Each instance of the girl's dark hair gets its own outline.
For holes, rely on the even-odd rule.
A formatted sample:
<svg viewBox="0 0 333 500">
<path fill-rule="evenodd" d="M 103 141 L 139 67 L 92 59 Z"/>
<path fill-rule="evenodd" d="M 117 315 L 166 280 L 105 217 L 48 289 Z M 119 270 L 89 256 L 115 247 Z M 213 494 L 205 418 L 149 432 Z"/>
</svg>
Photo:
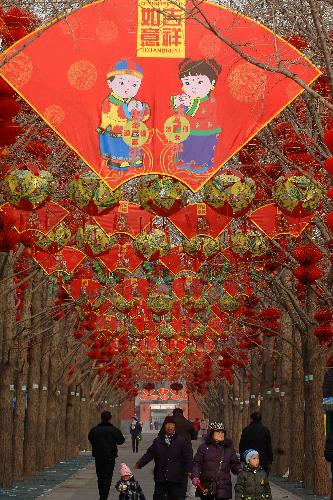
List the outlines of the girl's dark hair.
<svg viewBox="0 0 333 500">
<path fill-rule="evenodd" d="M 202 75 L 206 75 L 210 81 L 216 81 L 222 69 L 220 65 L 213 59 L 209 59 L 193 60 L 189 58 L 185 58 L 179 65 L 179 79 L 183 78 L 187 76 Z"/>
</svg>

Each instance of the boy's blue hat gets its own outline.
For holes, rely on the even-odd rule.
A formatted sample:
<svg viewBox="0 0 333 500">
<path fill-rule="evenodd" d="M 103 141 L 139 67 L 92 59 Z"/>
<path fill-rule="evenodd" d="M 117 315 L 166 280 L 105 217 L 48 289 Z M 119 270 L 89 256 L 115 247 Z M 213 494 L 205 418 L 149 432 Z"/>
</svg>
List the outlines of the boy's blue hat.
<svg viewBox="0 0 333 500">
<path fill-rule="evenodd" d="M 258 455 L 259 455 L 258 451 L 257 451 L 253 449 L 249 449 L 244 452 L 244 458 L 247 464 L 249 461 L 253 456 Z"/>
</svg>

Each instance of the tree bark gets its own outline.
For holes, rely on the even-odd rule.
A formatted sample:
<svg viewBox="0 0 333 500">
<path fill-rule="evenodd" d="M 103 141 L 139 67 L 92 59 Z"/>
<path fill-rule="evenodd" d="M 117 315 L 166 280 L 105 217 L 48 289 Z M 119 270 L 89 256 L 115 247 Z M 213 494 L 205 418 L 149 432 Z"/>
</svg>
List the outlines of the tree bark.
<svg viewBox="0 0 333 500">
<path fill-rule="evenodd" d="M 16 322 L 15 291 L 11 291 L 13 285 L 13 281 L 11 277 L 13 274 L 13 260 L 8 257 L 4 277 L 8 278 L 3 285 L 5 289 L 3 299 L 3 306 L 2 351 L 0 370 L 1 375 L 0 380 L 0 451 L 0 486 L 6 487 L 11 485 L 13 481 L 13 448 L 12 444 L 13 426 L 13 398 L 14 392 L 10 389 L 14 382 L 14 366 L 15 357 L 11 351 L 12 343 L 15 334 Z"/>
<path fill-rule="evenodd" d="M 302 358 L 299 353 L 301 349 L 301 337 L 299 332 L 294 328 L 292 338 L 293 342 L 292 365 L 292 373 L 290 403 L 290 427 L 291 431 L 290 436 L 290 452 L 289 475 L 289 480 L 293 482 L 299 482 L 304 480 L 304 454 L 305 456 L 304 443 L 304 375 Z M 297 439 L 295 439 L 294 429 L 297 429 Z"/>
<path fill-rule="evenodd" d="M 276 471 L 278 475 L 285 475 L 288 471 L 290 460 L 290 442 L 291 420 L 291 407 L 290 409 L 291 395 L 292 365 L 292 322 L 288 314 L 284 313 L 282 321 L 282 333 L 280 370 L 280 382 L 278 395 L 279 397 L 279 414 L 278 431 Z"/>
<path fill-rule="evenodd" d="M 41 349 L 40 342 L 40 337 L 42 306 L 42 288 L 40 284 L 40 276 L 38 273 L 34 281 L 32 301 L 32 330 L 33 336 L 30 341 L 28 356 L 29 363 L 28 378 L 28 395 L 26 415 L 26 420 L 24 446 L 24 473 L 28 475 L 37 472 L 37 441 L 36 437 L 39 433 L 38 424 L 39 402 L 40 372 Z"/>
</svg>

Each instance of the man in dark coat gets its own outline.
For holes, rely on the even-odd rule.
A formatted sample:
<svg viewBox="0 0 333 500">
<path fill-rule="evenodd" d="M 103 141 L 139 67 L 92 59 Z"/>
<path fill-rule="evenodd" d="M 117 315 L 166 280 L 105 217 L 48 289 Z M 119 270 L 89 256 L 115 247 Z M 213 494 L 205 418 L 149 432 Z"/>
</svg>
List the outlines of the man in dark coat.
<svg viewBox="0 0 333 500">
<path fill-rule="evenodd" d="M 174 408 L 173 413 L 174 421 L 176 425 L 176 433 L 183 437 L 190 445 L 192 440 L 196 439 L 196 433 L 193 426 L 192 422 L 185 418 L 183 414 L 183 410 L 180 408 Z"/>
<path fill-rule="evenodd" d="M 132 442 L 132 451 L 138 453 L 139 441 L 139 435 L 140 437 L 142 431 L 142 427 L 136 416 L 134 414 L 132 422 L 130 426 L 130 431 Z"/>
<path fill-rule="evenodd" d="M 96 472 L 98 480 L 98 485 L 100 500 L 107 500 L 111 485 L 113 473 L 115 465 L 115 460 L 118 455 L 117 445 L 121 445 L 125 442 L 125 438 L 120 430 L 111 424 L 112 414 L 108 411 L 103 411 L 101 414 L 101 422 L 95 427 L 90 430 L 88 438 L 92 446 L 92 455 L 95 459 Z"/>
<path fill-rule="evenodd" d="M 191 446 L 183 437 L 176 433 L 176 426 L 173 417 L 166 417 L 163 426 L 163 433 L 154 439 L 153 443 L 148 449 L 135 466 L 136 469 L 140 469 L 153 460 L 155 461 L 154 475 L 155 487 L 153 500 L 163 500 L 167 497 L 168 500 L 184 500 L 185 496 L 182 492 L 183 479 L 191 472 L 193 455 Z"/>
<path fill-rule="evenodd" d="M 273 461 L 273 457 L 270 431 L 261 423 L 261 415 L 258 411 L 251 414 L 251 423 L 243 429 L 239 445 L 239 452 L 242 460 L 244 457 L 244 452 L 249 449 L 256 449 L 259 453 L 260 465 L 269 475 L 270 468 Z"/>
</svg>

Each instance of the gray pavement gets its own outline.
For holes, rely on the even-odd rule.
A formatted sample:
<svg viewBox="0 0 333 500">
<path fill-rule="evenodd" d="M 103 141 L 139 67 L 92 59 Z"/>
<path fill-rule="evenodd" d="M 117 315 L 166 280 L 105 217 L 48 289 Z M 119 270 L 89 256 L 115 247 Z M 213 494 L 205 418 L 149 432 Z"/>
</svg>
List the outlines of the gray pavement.
<svg viewBox="0 0 333 500">
<path fill-rule="evenodd" d="M 93 461 L 83 469 L 76 473 L 67 480 L 53 489 L 53 490 L 44 494 L 37 498 L 44 498 L 48 500 L 98 500 L 97 485 Z M 119 447 L 119 456 L 115 470 L 113 483 L 109 497 L 110 500 L 116 500 L 118 497 L 114 489 L 114 485 L 119 476 L 119 463 L 124 462 L 128 464 L 132 470 L 137 458 L 141 456 L 145 450 L 150 444 L 155 436 L 155 434 L 145 434 L 143 440 L 140 444 L 140 449 L 138 454 L 133 454 L 131 448 L 130 441 L 128 438 L 125 444 Z M 140 483 L 146 496 L 147 500 L 152 500 L 153 496 L 153 462 L 135 473 L 136 478 Z M 284 499 L 293 500 L 301 499 L 302 497 L 293 494 L 275 485 L 271 485 L 272 489 L 272 495 L 274 500 L 280 500 Z"/>
</svg>

